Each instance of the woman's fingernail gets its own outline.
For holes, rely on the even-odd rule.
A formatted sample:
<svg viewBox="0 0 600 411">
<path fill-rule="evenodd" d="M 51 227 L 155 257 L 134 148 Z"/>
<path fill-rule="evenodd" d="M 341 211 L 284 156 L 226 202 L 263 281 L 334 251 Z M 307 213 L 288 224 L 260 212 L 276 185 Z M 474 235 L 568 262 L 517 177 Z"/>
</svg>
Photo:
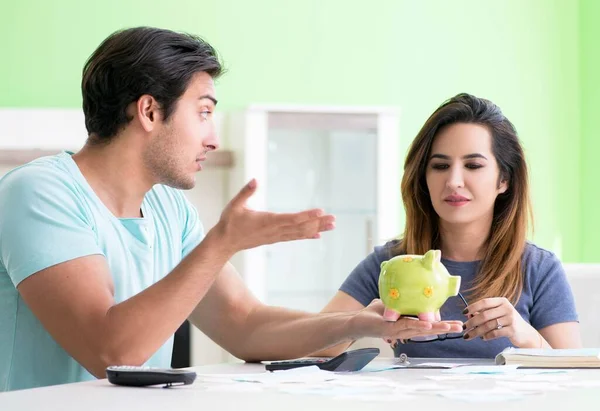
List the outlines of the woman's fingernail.
<svg viewBox="0 0 600 411">
<path fill-rule="evenodd" d="M 468 308 L 466 308 L 461 312 L 465 315 L 468 313 Z"/>
<path fill-rule="evenodd" d="M 468 333 L 466 334 L 462 337 L 466 340 L 468 340 L 470 337 Z"/>
<path fill-rule="evenodd" d="M 463 323 L 462 329 L 465 330 L 467 329 L 467 326 L 464 324 Z"/>
</svg>

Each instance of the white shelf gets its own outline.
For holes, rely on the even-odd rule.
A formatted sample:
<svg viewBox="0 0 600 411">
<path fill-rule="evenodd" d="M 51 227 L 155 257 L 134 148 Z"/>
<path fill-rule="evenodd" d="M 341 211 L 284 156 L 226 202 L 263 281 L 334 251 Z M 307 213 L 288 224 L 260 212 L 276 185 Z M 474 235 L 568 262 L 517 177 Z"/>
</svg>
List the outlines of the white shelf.
<svg viewBox="0 0 600 411">
<path fill-rule="evenodd" d="M 85 121 L 82 109 L 78 108 L 0 108 L 0 166 L 17 166 L 43 156 L 52 155 L 64 150 L 77 151 L 84 145 L 88 135 L 85 125 Z M 207 155 L 206 167 L 234 167 L 233 152 L 229 150 L 218 150 Z M 215 121 L 218 132 L 220 132 L 220 117 L 216 116 Z"/>
<path fill-rule="evenodd" d="M 59 153 L 64 150 L 56 149 L 0 149 L 0 165 L 5 166 L 19 166 L 40 157 L 49 156 Z M 219 151 L 208 153 L 204 165 L 208 167 L 224 167 L 228 168 L 234 166 L 233 153 L 228 150 L 219 150 Z M 72 151 L 77 151 L 74 148 Z"/>
</svg>

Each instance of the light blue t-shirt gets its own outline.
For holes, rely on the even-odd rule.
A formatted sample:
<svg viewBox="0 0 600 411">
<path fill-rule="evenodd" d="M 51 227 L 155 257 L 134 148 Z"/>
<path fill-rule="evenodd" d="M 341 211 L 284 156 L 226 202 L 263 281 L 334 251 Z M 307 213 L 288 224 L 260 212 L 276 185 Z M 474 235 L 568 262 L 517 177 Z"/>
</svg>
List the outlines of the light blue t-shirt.
<svg viewBox="0 0 600 411">
<path fill-rule="evenodd" d="M 558 258 L 551 252 L 527 242 L 522 258 L 522 267 L 524 274 L 523 289 L 515 308 L 522 318 L 538 330 L 557 323 L 578 321 L 573 295 L 562 266 Z M 398 344 L 395 350 L 395 355 L 405 354 L 410 357 L 441 358 L 493 358 L 505 348 L 512 346 L 508 337 L 487 341 L 477 338 L 467 341 L 460 338 L 422 343 L 414 343 Z M 393 257 L 391 250 L 398 243 L 394 241 L 377 248 L 357 266 L 339 289 L 348 294 L 366 307 L 374 298 L 379 298 L 378 283 L 381 263 Z M 473 287 L 478 270 L 479 262 L 457 262 L 442 258 L 442 263 L 450 273 L 461 277 L 460 291 L 469 304 L 476 302 L 471 300 L 467 290 Z M 450 297 L 440 309 L 441 319 L 446 320 L 459 320 L 464 322 L 468 319 L 462 312 L 466 305 L 457 297 Z"/>
<path fill-rule="evenodd" d="M 16 288 L 21 281 L 45 268 L 70 260 L 89 255 L 104 255 L 112 275 L 116 304 L 124 301 L 157 282 L 167 274 L 202 240 L 204 233 L 195 208 L 188 202 L 181 191 L 158 184 L 146 194 L 141 207 L 143 218 L 117 219 L 93 192 L 69 153 L 65 152 L 54 156 L 41 158 L 11 171 L 0 180 L 0 391 L 4 391 L 88 380 L 95 378 L 62 349 L 48 333 L 26 305 Z M 172 353 L 173 336 L 146 362 L 147 366 L 170 367 Z"/>
</svg>

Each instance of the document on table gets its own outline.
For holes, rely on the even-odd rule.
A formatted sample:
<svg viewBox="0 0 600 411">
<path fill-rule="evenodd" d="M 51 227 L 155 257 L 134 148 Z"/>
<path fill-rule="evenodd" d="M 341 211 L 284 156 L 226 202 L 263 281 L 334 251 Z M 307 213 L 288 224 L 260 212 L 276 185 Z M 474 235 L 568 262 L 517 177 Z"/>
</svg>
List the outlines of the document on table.
<svg viewBox="0 0 600 411">
<path fill-rule="evenodd" d="M 471 366 L 462 364 L 451 369 L 443 370 L 441 374 L 425 376 L 409 381 L 390 378 L 393 373 L 383 373 L 375 375 L 361 372 L 339 373 L 322 370 L 315 366 L 279 371 L 248 374 L 199 374 L 194 385 L 198 389 L 221 392 L 249 392 L 274 391 L 295 395 L 323 396 L 338 400 L 390 402 L 425 395 L 437 395 L 445 398 L 469 402 L 486 402 L 519 400 L 527 396 L 580 387 L 592 388 L 600 386 L 600 381 L 573 381 L 571 370 L 544 370 L 518 369 L 514 366 Z M 466 388 L 462 381 L 487 380 L 486 387 Z M 396 371 L 402 373 L 406 371 Z"/>
</svg>

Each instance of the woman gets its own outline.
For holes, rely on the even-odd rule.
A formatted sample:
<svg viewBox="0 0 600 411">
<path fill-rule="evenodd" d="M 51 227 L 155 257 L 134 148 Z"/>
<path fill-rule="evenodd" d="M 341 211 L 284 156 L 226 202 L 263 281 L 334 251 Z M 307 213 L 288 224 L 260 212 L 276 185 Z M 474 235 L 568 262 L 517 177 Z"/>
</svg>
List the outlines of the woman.
<svg viewBox="0 0 600 411">
<path fill-rule="evenodd" d="M 442 262 L 451 274 L 462 276 L 461 292 L 465 295 L 467 307 L 456 297 L 450 298 L 441 309 L 441 319 L 465 321 L 463 334 L 443 336 L 426 344 L 418 344 L 411 341 L 390 341 L 396 354 L 421 357 L 493 357 L 506 347 L 537 348 L 576 348 L 581 346 L 578 323 L 573 296 L 558 258 L 552 253 L 526 241 L 529 220 L 531 216 L 527 169 L 523 151 L 513 125 L 492 102 L 466 94 L 459 94 L 442 105 L 432 114 L 414 140 L 406 158 L 401 188 L 406 214 L 406 226 L 402 238 L 379 247 L 356 267 L 323 311 L 328 312 L 357 310 L 379 297 L 378 282 L 381 262 L 402 254 L 423 254 L 431 249 L 441 249 Z M 348 348 L 347 343 L 328 350 L 327 355 L 334 355 Z"/>
</svg>

